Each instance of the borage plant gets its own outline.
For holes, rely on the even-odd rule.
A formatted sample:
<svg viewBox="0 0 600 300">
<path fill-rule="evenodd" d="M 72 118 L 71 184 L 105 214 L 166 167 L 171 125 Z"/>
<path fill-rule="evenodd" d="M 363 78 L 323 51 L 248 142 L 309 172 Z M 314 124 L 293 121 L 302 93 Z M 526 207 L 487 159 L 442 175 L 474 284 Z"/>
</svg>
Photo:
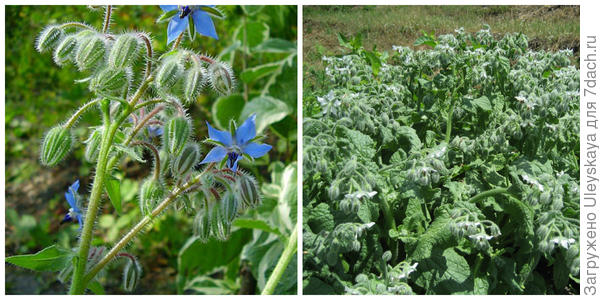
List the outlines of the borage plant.
<svg viewBox="0 0 600 300">
<path fill-rule="evenodd" d="M 37 271 L 59 271 L 59 280 L 70 285 L 70 294 L 83 294 L 88 290 L 95 293 L 104 293 L 98 279 L 107 265 L 124 261 L 122 284 L 125 291 L 132 291 L 140 280 L 142 267 L 133 254 L 125 252 L 124 248 L 165 210 L 173 206 L 194 215 L 194 233 L 202 241 L 228 239 L 233 221 L 248 208 L 256 207 L 261 201 L 260 187 L 253 177 L 239 168 L 238 162 L 243 159 L 252 160 L 268 153 L 272 146 L 260 143 L 261 137 L 256 135 L 256 115 L 252 114 L 239 126 L 232 120 L 229 124 L 229 131 L 216 130 L 207 122 L 209 137 L 203 142 L 215 146 L 203 157 L 200 144 L 192 138 L 192 126 L 185 106 L 195 102 L 199 95 L 209 87 L 220 94 L 230 94 L 235 88 L 234 74 L 228 64 L 208 56 L 181 47 L 185 31 L 192 40 L 197 33 L 218 38 L 211 18 L 224 18 L 223 14 L 213 6 L 162 6 L 164 13 L 158 21 L 168 21 L 168 44 L 172 44 L 171 50 L 158 57 L 153 50 L 150 34 L 142 32 L 127 32 L 116 34 L 110 31 L 112 7 L 107 5 L 102 29 L 78 22 L 47 26 L 40 34 L 35 47 L 40 52 L 53 54 L 54 61 L 60 66 L 71 63 L 88 76 L 82 80 L 97 97 L 83 105 L 63 123 L 49 130 L 43 139 L 40 158 L 42 165 L 56 167 L 74 147 L 75 141 L 72 131 L 79 117 L 87 111 L 95 111 L 102 122 L 99 126 L 91 128 L 90 137 L 86 140 L 85 159 L 97 164 L 90 194 L 86 196 L 82 192 L 77 179 L 64 195 L 70 207 L 62 222 L 78 222 L 80 229 L 79 245 L 71 250 L 54 245 L 34 254 L 9 257 L 6 262 Z M 153 170 L 140 186 L 139 203 L 143 218 L 110 249 L 92 246 L 93 234 L 103 195 L 106 194 L 117 211 L 121 210 L 119 180 L 112 175 L 124 158 L 129 157 L 143 163 L 143 150 L 149 150 L 153 159 Z"/>
<path fill-rule="evenodd" d="M 327 92 L 320 94 L 313 103 L 305 101 L 305 111 L 316 112 L 304 119 L 304 293 L 397 294 L 553 294 L 578 293 L 579 289 L 579 135 L 579 72 L 570 62 L 571 51 L 546 52 L 529 50 L 527 36 L 515 33 L 498 39 L 486 28 L 471 35 L 460 28 L 454 35 L 423 35 L 415 44 L 433 48 L 416 51 L 406 47 L 395 47 L 397 53 L 382 61 L 377 75 L 371 60 L 366 59 L 355 37 L 351 54 L 338 57 L 326 57 Z"/>
</svg>

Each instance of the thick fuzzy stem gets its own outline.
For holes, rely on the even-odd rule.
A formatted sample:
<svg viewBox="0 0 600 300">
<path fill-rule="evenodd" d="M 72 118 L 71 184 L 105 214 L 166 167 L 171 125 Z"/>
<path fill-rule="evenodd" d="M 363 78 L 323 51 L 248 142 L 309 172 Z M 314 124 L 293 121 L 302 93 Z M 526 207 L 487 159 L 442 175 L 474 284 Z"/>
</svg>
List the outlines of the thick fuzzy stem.
<svg viewBox="0 0 600 300">
<path fill-rule="evenodd" d="M 104 125 L 106 134 L 103 136 L 96 169 L 96 174 L 93 183 L 86 214 L 84 219 L 84 223 L 79 244 L 78 259 L 75 265 L 70 291 L 70 294 L 83 294 L 86 287 L 83 283 L 83 276 L 86 269 L 87 259 L 92 238 L 93 229 L 101 200 L 102 190 L 106 175 L 106 170 L 109 151 L 112 144 L 113 138 L 118 126 L 110 123 L 110 119 L 104 117 Z M 102 102 L 102 109 L 105 116 L 108 111 L 108 102 Z"/>
<path fill-rule="evenodd" d="M 291 235 L 285 248 L 271 275 L 268 280 L 262 292 L 262 295 L 272 295 L 284 272 L 287 267 L 292 259 L 297 250 L 297 240 L 298 230 L 296 225 L 293 230 Z"/>
<path fill-rule="evenodd" d="M 498 188 L 486 191 L 485 191 L 473 197 L 468 201 L 472 203 L 476 203 L 479 201 L 488 197 L 500 194 L 509 194 L 509 192 L 507 188 Z"/>
</svg>

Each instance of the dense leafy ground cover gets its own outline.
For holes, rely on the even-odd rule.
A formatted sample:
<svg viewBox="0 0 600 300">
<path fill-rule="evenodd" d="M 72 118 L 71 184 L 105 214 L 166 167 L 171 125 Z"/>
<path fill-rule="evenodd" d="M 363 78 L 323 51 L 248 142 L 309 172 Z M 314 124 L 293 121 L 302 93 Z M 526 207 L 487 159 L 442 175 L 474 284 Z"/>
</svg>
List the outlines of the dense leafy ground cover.
<svg viewBox="0 0 600 300">
<path fill-rule="evenodd" d="M 296 6 L 220 6 L 227 17 L 215 23 L 219 36 L 219 41 L 202 37 L 185 43 L 191 50 L 213 54 L 231 65 L 238 80 L 237 90 L 227 97 L 211 92 L 201 95 L 190 105 L 189 116 L 193 124 L 196 139 L 206 136 L 206 121 L 220 129 L 227 128 L 229 119 L 241 121 L 253 112 L 257 114 L 257 130 L 267 136 L 266 141 L 274 147 L 267 156 L 241 167 L 256 177 L 262 192 L 262 205 L 246 213 L 233 224 L 231 238 L 225 242 L 213 240 L 204 245 L 193 234 L 193 218 L 174 208 L 159 217 L 157 221 L 127 247 L 135 254 L 143 267 L 143 274 L 134 294 L 254 294 L 262 291 L 279 258 L 296 223 L 296 28 Z M 84 6 L 8 6 L 6 12 L 7 17 L 6 102 L 6 192 L 6 256 L 36 252 L 52 244 L 69 249 L 75 245 L 79 234 L 77 225 L 59 224 L 69 207 L 64 195 L 69 185 L 79 177 L 82 194 L 89 191 L 94 164 L 84 160 L 85 141 L 93 129 L 86 126 L 98 123 L 96 114 L 84 114 L 74 135 L 75 150 L 56 168 L 39 168 L 39 148 L 43 133 L 91 98 L 87 84 L 73 82 L 84 77 L 71 63 L 60 69 L 54 64 L 52 55 L 41 55 L 35 51 L 35 39 L 45 25 L 75 20 L 81 20 L 93 26 L 102 26 L 103 9 L 92 10 Z M 92 245 L 99 248 L 111 246 L 142 217 L 138 205 L 137 196 L 141 179 L 152 171 L 151 157 L 147 155 L 145 164 L 127 158 L 115 176 L 120 182 L 121 213 L 114 208 L 107 197 L 101 205 L 103 214 L 98 220 Z M 162 11 L 158 6 L 118 6 L 113 11 L 114 31 L 143 30 L 152 33 L 154 52 L 161 54 L 167 52 L 167 23 L 155 24 Z M 56 273 L 36 273 L 7 264 L 5 281 L 7 294 L 66 293 L 65 286 L 56 279 Z M 101 280 L 107 293 L 123 293 L 122 282 L 123 267 L 117 263 L 109 268 Z M 295 257 L 285 271 L 274 292 L 278 294 L 296 294 L 296 262 Z"/>
<path fill-rule="evenodd" d="M 404 294 L 578 294 L 579 252 L 579 71 L 570 63 L 571 50 L 554 52 L 529 50 L 527 36 L 516 33 L 497 38 L 487 28 L 472 34 L 459 29 L 453 34 L 437 36 L 425 34 L 414 43 L 428 49 L 416 51 L 405 47 L 395 47 L 392 55 L 364 49 L 358 36 L 351 39 L 339 35 L 340 44 L 352 50 L 349 55 L 322 58 L 326 65 L 323 81 L 328 91 L 304 101 L 304 170 L 303 203 L 304 293 Z"/>
</svg>

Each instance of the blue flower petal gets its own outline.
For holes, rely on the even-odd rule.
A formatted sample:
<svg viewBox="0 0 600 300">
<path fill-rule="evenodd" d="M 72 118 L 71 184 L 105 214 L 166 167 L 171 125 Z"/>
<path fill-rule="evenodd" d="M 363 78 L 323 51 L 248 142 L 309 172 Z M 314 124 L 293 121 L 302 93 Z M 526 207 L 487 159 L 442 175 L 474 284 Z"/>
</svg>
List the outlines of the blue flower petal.
<svg viewBox="0 0 600 300">
<path fill-rule="evenodd" d="M 213 162 L 220 162 L 227 154 L 227 150 L 222 147 L 218 146 L 214 148 L 209 152 L 201 163 L 202 164 Z"/>
<path fill-rule="evenodd" d="M 178 9 L 178 5 L 159 5 L 161 9 L 165 12 L 166 12 Z"/>
<path fill-rule="evenodd" d="M 67 192 L 65 193 L 65 197 L 67 201 L 71 207 L 76 212 L 80 212 L 79 208 L 77 206 L 77 202 L 75 198 L 75 194 L 77 193 L 79 186 L 79 180 L 77 180 L 69 187 Z"/>
<path fill-rule="evenodd" d="M 237 144 L 241 146 L 245 144 L 256 136 L 256 129 L 255 122 L 256 116 L 257 115 L 253 114 L 248 118 L 247 118 L 241 126 L 237 128 L 236 132 L 235 133 L 235 137 Z"/>
<path fill-rule="evenodd" d="M 249 155 L 254 158 L 258 158 L 264 155 L 273 148 L 272 147 L 271 145 L 264 144 L 250 143 L 243 147 L 243 152 Z"/>
<path fill-rule="evenodd" d="M 214 129 L 208 122 L 206 122 L 208 129 L 209 138 L 216 141 L 223 143 L 225 146 L 230 147 L 232 144 L 232 137 L 230 132 L 226 131 L 222 131 Z"/>
<path fill-rule="evenodd" d="M 83 221 L 82 216 L 78 214 L 76 217 L 78 221 L 79 225 L 79 229 L 81 232 L 83 225 Z"/>
<path fill-rule="evenodd" d="M 177 16 L 175 16 L 171 18 L 171 19 L 168 26 L 168 39 L 167 44 L 170 44 L 173 40 L 177 39 L 180 34 L 187 28 L 189 22 L 188 17 L 186 17 L 182 19 Z"/>
<path fill-rule="evenodd" d="M 202 10 L 198 9 L 193 12 L 192 15 L 193 21 L 197 32 L 203 35 L 211 37 L 215 39 L 219 39 L 218 38 L 214 25 L 214 24 L 209 14 Z"/>
</svg>

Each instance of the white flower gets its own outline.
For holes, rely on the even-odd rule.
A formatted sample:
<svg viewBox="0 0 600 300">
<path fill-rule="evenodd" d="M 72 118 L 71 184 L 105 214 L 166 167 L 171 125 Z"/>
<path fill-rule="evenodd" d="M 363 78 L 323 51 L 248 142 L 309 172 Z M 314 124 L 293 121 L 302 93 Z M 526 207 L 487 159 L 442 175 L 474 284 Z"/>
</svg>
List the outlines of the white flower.
<svg viewBox="0 0 600 300">
<path fill-rule="evenodd" d="M 539 182 L 534 179 L 530 178 L 527 174 L 523 174 L 522 176 L 524 181 L 532 185 L 536 186 L 539 190 L 541 192 L 545 191 L 543 185 L 539 183 Z"/>
<path fill-rule="evenodd" d="M 477 241 L 481 241 L 485 239 L 486 240 L 490 240 L 494 237 L 483 233 L 477 233 L 479 234 L 469 235 L 469 239 L 470 238 Z"/>
<path fill-rule="evenodd" d="M 362 191 L 358 191 L 350 194 L 346 194 L 345 197 L 346 198 L 350 198 L 359 199 L 365 197 L 371 198 L 377 194 L 377 192 L 375 191 L 368 192 Z"/>
</svg>

